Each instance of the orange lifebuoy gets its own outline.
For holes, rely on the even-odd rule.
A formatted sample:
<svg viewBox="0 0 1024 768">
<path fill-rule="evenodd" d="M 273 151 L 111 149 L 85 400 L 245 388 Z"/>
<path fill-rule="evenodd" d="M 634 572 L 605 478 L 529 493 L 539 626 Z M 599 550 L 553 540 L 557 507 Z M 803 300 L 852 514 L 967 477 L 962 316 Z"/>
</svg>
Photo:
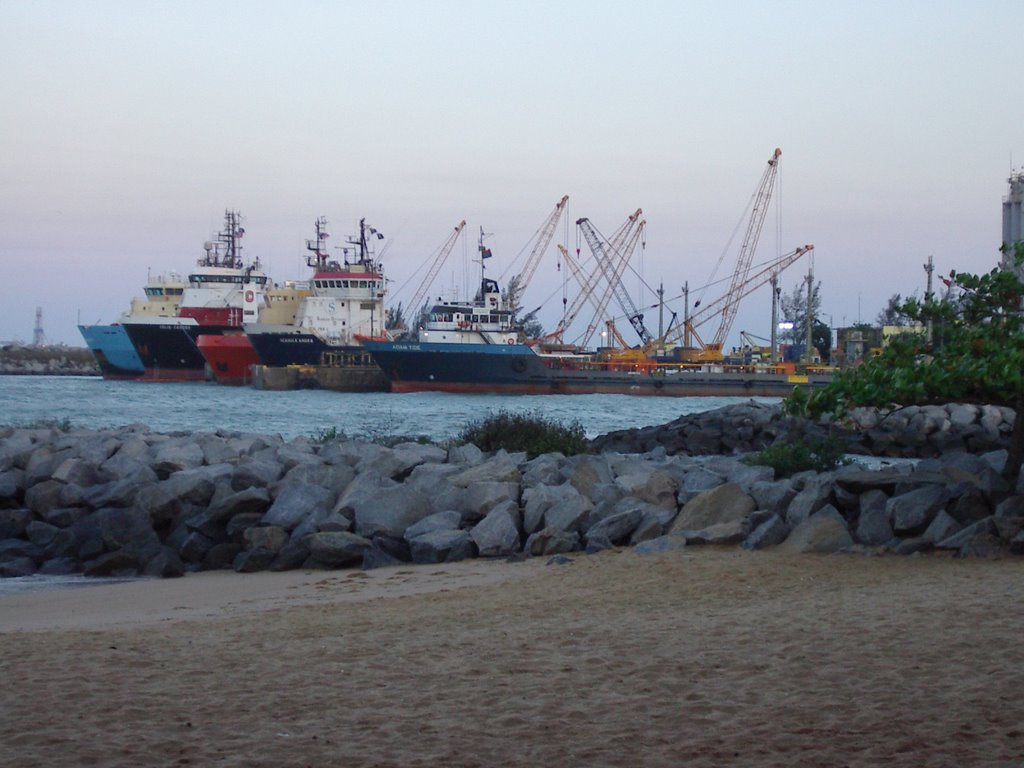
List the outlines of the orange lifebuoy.
<svg viewBox="0 0 1024 768">
<path fill-rule="evenodd" d="M 250 289 L 245 291 L 244 299 L 246 303 L 251 303 L 254 299 L 254 292 Z"/>
<path fill-rule="evenodd" d="M 509 345 L 513 345 L 515 344 L 515 340 L 511 338 L 510 337 L 507 341 L 508 346 Z"/>
</svg>

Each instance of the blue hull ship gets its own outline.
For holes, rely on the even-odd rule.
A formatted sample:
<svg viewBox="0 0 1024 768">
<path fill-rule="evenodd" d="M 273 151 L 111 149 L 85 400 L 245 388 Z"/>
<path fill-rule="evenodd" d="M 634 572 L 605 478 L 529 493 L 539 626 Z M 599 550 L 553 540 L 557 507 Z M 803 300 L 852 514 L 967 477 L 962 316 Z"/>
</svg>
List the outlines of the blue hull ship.
<svg viewBox="0 0 1024 768">
<path fill-rule="evenodd" d="M 88 347 L 92 351 L 103 376 L 112 379 L 132 379 L 141 377 L 144 372 L 143 362 L 136 351 L 123 325 L 79 325 L 78 327 Z"/>
</svg>

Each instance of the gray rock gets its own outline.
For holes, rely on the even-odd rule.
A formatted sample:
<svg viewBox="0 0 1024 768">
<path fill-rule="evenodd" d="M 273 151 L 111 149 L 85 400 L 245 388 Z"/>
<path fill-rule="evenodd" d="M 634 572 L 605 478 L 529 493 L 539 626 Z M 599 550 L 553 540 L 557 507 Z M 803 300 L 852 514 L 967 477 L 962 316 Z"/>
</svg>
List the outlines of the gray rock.
<svg viewBox="0 0 1024 768">
<path fill-rule="evenodd" d="M 25 556 L 21 556 L 0 560 L 0 577 L 10 577 L 14 578 L 28 576 L 35 574 L 38 571 L 35 559 Z"/>
<path fill-rule="evenodd" d="M 269 567 L 269 570 L 276 572 L 298 569 L 309 559 L 309 548 L 305 539 L 300 540 L 290 539 L 277 554 Z"/>
<path fill-rule="evenodd" d="M 230 483 L 233 490 L 240 491 L 253 487 L 262 488 L 268 487 L 281 478 L 284 472 L 283 466 L 277 461 L 258 460 L 245 456 L 233 469 Z"/>
<path fill-rule="evenodd" d="M 679 550 L 685 548 L 686 544 L 685 537 L 674 535 L 663 535 L 656 538 L 645 541 L 638 544 L 633 548 L 633 552 L 638 555 L 644 556 L 658 554 Z"/>
<path fill-rule="evenodd" d="M 25 534 L 26 528 L 32 521 L 34 516 L 32 511 L 28 509 L 0 509 L 0 539 L 19 538 Z"/>
<path fill-rule="evenodd" d="M 887 501 L 886 510 L 892 522 L 893 529 L 898 536 L 916 536 L 924 531 L 950 498 L 945 486 L 927 485 L 893 497 Z"/>
<path fill-rule="evenodd" d="M 584 543 L 588 549 L 604 549 L 626 543 L 633 532 L 643 517 L 643 512 L 636 508 L 610 515 L 593 526 L 584 533 Z"/>
<path fill-rule="evenodd" d="M 181 577 L 185 571 L 184 564 L 180 557 L 170 548 L 162 545 L 157 552 L 145 562 L 141 571 L 141 575 L 150 577 L 167 578 Z"/>
<path fill-rule="evenodd" d="M 825 476 L 805 484 L 790 503 L 785 513 L 785 520 L 790 527 L 795 527 L 823 508 L 830 505 L 833 493 L 831 478 Z"/>
<path fill-rule="evenodd" d="M 859 513 L 855 530 L 856 540 L 868 546 L 880 546 L 891 540 L 894 535 L 887 509 L 888 496 L 881 490 L 874 489 L 867 491 L 860 496 Z"/>
<path fill-rule="evenodd" d="M 310 535 L 306 540 L 309 551 L 309 557 L 306 567 L 339 568 L 358 565 L 362 563 L 364 554 L 372 545 L 370 540 L 349 532 L 322 532 Z"/>
<path fill-rule="evenodd" d="M 251 573 L 263 571 L 269 569 L 275 558 L 275 554 L 265 549 L 250 549 L 241 551 L 236 557 L 233 563 L 233 569 L 239 573 Z"/>
<path fill-rule="evenodd" d="M 408 540 L 427 533 L 440 530 L 455 530 L 459 528 L 461 520 L 461 514 L 455 510 L 448 510 L 428 515 L 407 528 L 403 533 L 403 537 Z"/>
<path fill-rule="evenodd" d="M 563 483 L 568 479 L 562 468 L 566 465 L 566 459 L 561 453 L 548 453 L 537 457 L 530 461 L 523 467 L 522 480 L 523 487 L 531 487 L 539 485 L 558 485 Z"/>
<path fill-rule="evenodd" d="M 62 529 L 39 520 L 30 520 L 16 536 L 19 538 L 23 537 L 27 539 L 32 543 L 44 548 L 49 546 Z M 0 521 L 2 521 L 2 515 L 4 511 L 0 509 Z M 15 535 L 10 537 L 4 536 L 0 536 L 0 538 L 15 538 Z"/>
<path fill-rule="evenodd" d="M 322 486 L 330 490 L 337 496 L 342 494 L 356 476 L 355 470 L 350 466 L 343 464 L 335 465 L 319 462 L 298 464 L 287 471 L 279 482 L 283 483 L 312 484 Z"/>
<path fill-rule="evenodd" d="M 1024 496 L 1016 495 L 1008 498 L 999 503 L 994 512 L 995 517 L 1020 517 L 1024 516 Z"/>
<path fill-rule="evenodd" d="M 24 475 L 24 471 L 19 469 L 11 469 L 0 472 L 0 503 L 14 501 L 21 498 L 25 490 Z"/>
<path fill-rule="evenodd" d="M 263 517 L 263 524 L 278 526 L 290 532 L 317 510 L 329 511 L 334 500 L 333 495 L 329 490 L 318 486 L 300 485 L 289 485 L 282 488 L 278 496 Z"/>
<path fill-rule="evenodd" d="M 779 545 L 786 540 L 791 530 L 782 517 L 777 514 L 772 514 L 769 518 L 758 524 L 742 543 L 743 549 L 756 550 Z"/>
<path fill-rule="evenodd" d="M 794 528 L 784 542 L 779 545 L 779 550 L 800 553 L 832 553 L 850 548 L 854 543 L 843 518 L 835 508 L 829 505 L 812 515 Z"/>
<path fill-rule="evenodd" d="M 232 541 L 240 544 L 243 539 L 244 531 L 253 526 L 259 525 L 263 517 L 263 513 L 257 512 L 243 512 L 233 516 L 225 523 L 225 535 Z"/>
<path fill-rule="evenodd" d="M 641 519 L 630 536 L 629 543 L 635 545 L 662 536 L 675 518 L 677 513 L 675 511 L 647 504 L 634 507 L 641 512 Z"/>
<path fill-rule="evenodd" d="M 262 548 L 276 554 L 280 551 L 289 539 L 289 535 L 284 529 L 277 526 L 260 526 L 248 528 L 244 531 L 242 540 L 243 548 L 248 549 Z"/>
<path fill-rule="evenodd" d="M 993 518 L 986 518 L 965 527 L 960 531 L 934 544 L 936 549 L 959 550 L 972 541 L 975 537 L 982 536 L 995 535 L 995 528 Z"/>
<path fill-rule="evenodd" d="M 51 479 L 61 482 L 72 484 L 82 487 L 87 487 L 111 481 L 113 477 L 105 471 L 100 470 L 94 462 L 75 457 L 64 460 L 53 472 Z"/>
<path fill-rule="evenodd" d="M 25 506 L 38 516 L 42 517 L 52 510 L 64 506 L 62 498 L 66 485 L 57 481 L 49 480 L 44 480 L 33 485 L 26 490 L 24 500 Z"/>
<path fill-rule="evenodd" d="M 413 562 L 432 564 L 458 561 L 474 557 L 476 553 L 475 545 L 468 531 L 462 530 L 450 530 L 446 531 L 434 531 L 417 537 L 409 542 Z"/>
<path fill-rule="evenodd" d="M 252 513 L 264 514 L 269 508 L 272 503 L 268 489 L 264 487 L 249 487 L 237 492 L 233 491 L 231 486 L 219 486 L 208 506 L 208 513 L 211 519 L 224 524 L 239 514 Z"/>
<path fill-rule="evenodd" d="M 517 465 L 507 454 L 500 454 L 479 464 L 465 469 L 450 476 L 449 480 L 454 486 L 467 488 L 477 483 L 486 482 L 514 483 L 519 484 L 522 478 Z"/>
<path fill-rule="evenodd" d="M 338 499 L 334 507 L 335 511 L 353 519 L 357 508 L 372 505 L 383 489 L 391 489 L 399 487 L 398 483 L 372 470 L 357 474 Z M 415 486 L 406 483 L 405 488 L 415 488 Z"/>
<path fill-rule="evenodd" d="M 370 570 L 385 567 L 393 567 L 406 564 L 405 562 L 384 549 L 378 547 L 375 545 L 364 551 L 362 563 L 360 567 L 364 570 Z"/>
<path fill-rule="evenodd" d="M 678 490 L 677 500 L 679 505 L 684 505 L 703 492 L 721 486 L 727 482 L 724 476 L 702 467 L 696 467 L 686 473 L 682 483 Z"/>
<path fill-rule="evenodd" d="M 462 522 L 463 526 L 475 524 L 484 518 L 492 509 L 510 502 L 518 506 L 520 487 L 517 483 L 505 482 L 480 482 L 458 492 L 455 506 L 462 514 Z"/>
<path fill-rule="evenodd" d="M 963 527 L 957 520 L 945 511 L 940 510 L 920 538 L 932 544 L 945 540 L 959 532 Z"/>
<path fill-rule="evenodd" d="M 176 472 L 202 466 L 204 459 L 202 448 L 189 438 L 176 438 L 167 441 L 158 447 L 155 451 L 151 466 L 160 479 L 164 479 Z"/>
<path fill-rule="evenodd" d="M 470 443 L 449 448 L 448 453 L 448 463 L 458 465 L 474 466 L 483 462 L 486 458 L 482 450 L 473 444 Z"/>
<path fill-rule="evenodd" d="M 777 481 L 758 481 L 751 484 L 748 493 L 756 501 L 757 509 L 766 511 L 783 516 L 797 493 L 789 479 L 785 478 Z"/>
<path fill-rule="evenodd" d="M 626 495 L 633 496 L 652 504 L 674 510 L 678 508 L 676 497 L 678 485 L 675 479 L 667 472 L 649 469 L 645 472 L 637 472 L 618 476 L 615 482 L 623 491 Z"/>
<path fill-rule="evenodd" d="M 402 486 L 380 488 L 373 498 L 353 502 L 353 515 L 356 533 L 367 538 L 380 534 L 400 539 L 410 526 L 421 520 L 432 512 L 430 501 L 424 494 L 416 490 Z"/>
<path fill-rule="evenodd" d="M 113 481 L 109 483 L 93 486 L 83 490 L 81 494 L 81 500 L 88 506 L 94 509 L 110 507 L 129 507 L 133 505 L 137 492 L 143 487 L 149 484 L 150 480 L 137 480 L 129 477 Z M 155 482 L 156 477 L 155 473 L 151 473 Z"/>
<path fill-rule="evenodd" d="M 160 546 L 160 542 L 151 525 L 148 515 L 142 512 L 120 508 L 108 508 L 95 511 L 79 520 L 71 527 L 78 542 L 78 556 L 84 560 L 95 558 L 105 552 L 123 551 L 132 554 L 141 553 L 154 550 Z"/>
<path fill-rule="evenodd" d="M 82 507 L 68 507 L 64 508 L 58 508 L 50 510 L 42 516 L 43 521 L 60 528 L 66 528 L 71 526 L 78 520 L 90 513 L 90 509 Z"/>
<path fill-rule="evenodd" d="M 480 557 L 501 557 L 520 551 L 522 542 L 520 537 L 519 526 L 520 512 L 515 502 L 509 501 L 492 509 L 483 519 L 469 531 Z"/>
<path fill-rule="evenodd" d="M 216 543 L 213 539 L 200 533 L 199 531 L 194 530 L 186 533 L 181 542 L 177 547 L 177 554 L 186 562 L 197 563 L 201 563 Z"/>
<path fill-rule="evenodd" d="M 533 556 L 547 556 L 574 551 L 580 549 L 580 541 L 579 534 L 575 531 L 568 531 L 554 527 L 547 527 L 528 536 L 527 540 L 524 546 L 524 553 Z"/>
<path fill-rule="evenodd" d="M 554 527 L 567 531 L 578 531 L 585 517 L 592 507 L 590 501 L 583 496 L 571 485 L 567 483 L 559 486 L 538 486 L 524 490 L 523 495 L 524 519 L 524 530 L 528 535 L 547 527 Z"/>
<path fill-rule="evenodd" d="M 734 483 L 727 483 L 702 492 L 685 505 L 670 527 L 668 533 L 674 533 L 684 531 L 699 531 L 723 523 L 745 520 L 756 508 L 755 500 Z"/>
<path fill-rule="evenodd" d="M 243 551 L 242 545 L 234 541 L 225 541 L 214 544 L 203 556 L 200 566 L 200 570 L 224 570 L 233 568 L 238 555 Z"/>
</svg>

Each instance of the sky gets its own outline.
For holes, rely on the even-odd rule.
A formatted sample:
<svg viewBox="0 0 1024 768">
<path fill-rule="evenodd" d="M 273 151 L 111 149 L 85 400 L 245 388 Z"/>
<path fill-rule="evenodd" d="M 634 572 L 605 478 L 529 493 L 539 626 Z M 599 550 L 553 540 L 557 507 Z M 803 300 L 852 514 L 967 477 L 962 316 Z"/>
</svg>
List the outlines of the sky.
<svg viewBox="0 0 1024 768">
<path fill-rule="evenodd" d="M 189 271 L 230 208 L 241 213 L 246 231 L 243 256 L 257 258 L 276 281 L 308 278 L 303 256 L 316 218 L 325 215 L 334 246 L 356 231 L 360 217 L 386 235 L 382 258 L 393 301 L 411 298 L 438 248 L 461 219 L 468 225 L 430 294 L 460 292 L 473 270 L 477 234 L 486 230 L 491 278 L 516 273 L 534 234 L 564 194 L 569 210 L 523 301 L 551 329 L 561 313 L 565 266 L 559 271 L 554 244 L 577 248 L 576 219 L 585 217 L 608 236 L 640 207 L 648 228 L 625 284 L 639 306 L 654 302 L 646 287 L 663 283 L 671 301 L 689 284 L 691 301 L 722 296 L 739 253 L 744 214 L 775 147 L 783 153 L 755 264 L 810 242 L 815 249 L 780 276 L 782 290 L 790 294 L 810 270 L 821 284 L 822 316 L 835 327 L 873 321 L 892 295 L 923 294 L 929 255 L 937 271 L 987 272 L 998 262 L 1006 178 L 1024 162 L 1024 113 L 1017 48 L 1024 10 L 1020 2 L 604 2 L 600 0 L 266 2 L 109 0 L 0 0 L 0 341 L 32 341 L 38 307 L 48 341 L 82 347 L 77 323 L 113 322 L 151 274 Z M 767 286 L 743 299 L 726 344 L 738 344 L 740 331 L 769 336 L 771 296 Z"/>
</svg>

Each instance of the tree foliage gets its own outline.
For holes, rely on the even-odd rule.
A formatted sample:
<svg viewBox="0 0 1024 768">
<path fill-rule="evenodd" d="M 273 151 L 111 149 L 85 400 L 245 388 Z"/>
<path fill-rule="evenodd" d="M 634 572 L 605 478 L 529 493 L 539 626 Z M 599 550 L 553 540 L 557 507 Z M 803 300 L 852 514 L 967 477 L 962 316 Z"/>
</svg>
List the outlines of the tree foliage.
<svg viewBox="0 0 1024 768">
<path fill-rule="evenodd" d="M 880 311 L 876 319 L 876 325 L 881 326 L 905 325 L 909 323 L 910 319 L 905 312 L 903 308 L 905 302 L 899 292 L 889 297 L 886 307 Z"/>
<path fill-rule="evenodd" d="M 503 297 L 505 304 L 512 312 L 512 324 L 521 326 L 525 335 L 529 338 L 537 338 L 543 335 L 544 329 L 537 317 L 537 309 L 520 316 L 523 308 L 521 304 L 523 289 L 520 280 L 520 276 L 516 275 L 508 280 Z"/>
<path fill-rule="evenodd" d="M 901 405 L 958 402 L 1001 405 L 1015 408 L 1016 416 L 1005 474 L 1013 479 L 1019 475 L 1024 446 L 1024 316 L 1021 311 L 1024 285 L 1013 271 L 996 268 L 984 275 L 953 272 L 943 281 L 950 289 L 943 297 L 909 298 L 899 308 L 910 319 L 932 329 L 929 333 L 909 333 L 893 338 L 880 356 L 868 359 L 862 365 L 836 374 L 831 384 L 808 395 L 795 395 L 786 402 L 787 411 L 815 416 L 830 412 L 840 417 L 849 406 L 893 407 Z M 1018 245 L 1015 250 L 1016 264 L 1024 264 L 1024 247 Z"/>
<path fill-rule="evenodd" d="M 812 317 L 812 345 L 817 350 L 822 361 L 829 362 L 831 357 L 832 331 L 828 324 L 821 321 L 820 313 L 821 307 L 821 281 L 815 283 L 811 296 L 811 314 L 808 316 L 807 287 L 807 281 L 803 280 L 793 288 L 790 294 L 780 296 L 780 308 L 783 320 L 792 326 L 779 334 L 782 341 L 801 347 L 806 344 L 808 317 Z"/>
</svg>

